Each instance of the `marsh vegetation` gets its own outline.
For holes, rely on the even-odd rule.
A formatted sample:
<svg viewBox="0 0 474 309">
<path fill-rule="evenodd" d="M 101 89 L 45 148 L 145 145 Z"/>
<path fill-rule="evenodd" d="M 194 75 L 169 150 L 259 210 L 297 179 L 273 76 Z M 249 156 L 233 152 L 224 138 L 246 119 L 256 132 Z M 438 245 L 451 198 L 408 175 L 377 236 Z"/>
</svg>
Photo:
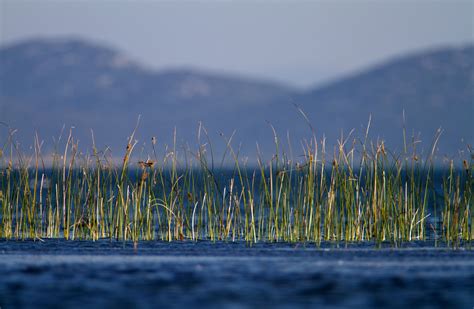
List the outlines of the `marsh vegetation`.
<svg viewBox="0 0 474 309">
<path fill-rule="evenodd" d="M 469 147 L 466 156 L 458 161 L 450 158 L 442 167 L 435 157 L 440 131 L 434 137 L 430 152 L 422 156 L 417 151 L 418 140 L 408 141 L 404 132 L 404 149 L 399 153 L 390 152 L 384 141 L 369 141 L 367 132 L 363 138 L 341 137 L 335 148 L 328 151 L 325 139 L 319 140 L 314 136 L 302 142 L 302 155 L 295 159 L 291 148 L 284 148 L 274 129 L 275 154 L 266 161 L 258 150 L 254 166 L 250 165 L 240 158 L 239 150 L 233 147 L 232 137 L 223 137 L 226 147 L 223 157 L 215 160 L 211 142 L 204 127 L 199 126 L 197 150 L 161 145 L 153 138 L 149 152 L 139 151 L 134 133 L 130 136 L 120 163 L 115 162 L 107 149 L 100 151 L 93 145 L 89 154 L 82 153 L 71 131 L 64 136 L 61 150 L 58 142 L 54 152 L 46 158 L 42 151 L 42 141 L 36 136 L 32 154 L 21 153 L 12 133 L 2 144 L 0 156 L 0 239 L 31 239 L 54 238 L 95 240 L 106 238 L 121 240 L 193 240 L 265 242 L 370 242 L 396 244 L 417 240 L 435 239 L 452 246 L 471 241 L 474 236 L 472 207 L 474 182 L 473 152 Z M 435 182 L 435 176 L 442 170 L 442 180 Z"/>
</svg>

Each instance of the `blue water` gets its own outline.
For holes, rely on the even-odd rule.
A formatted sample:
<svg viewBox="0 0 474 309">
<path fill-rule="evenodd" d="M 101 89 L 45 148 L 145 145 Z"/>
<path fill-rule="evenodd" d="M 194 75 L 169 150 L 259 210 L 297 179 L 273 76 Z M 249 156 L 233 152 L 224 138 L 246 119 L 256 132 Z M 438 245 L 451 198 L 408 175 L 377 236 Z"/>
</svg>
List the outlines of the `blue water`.
<svg viewBox="0 0 474 309">
<path fill-rule="evenodd" d="M 359 307 L 366 308 L 472 308 L 474 304 L 474 250 L 463 248 L 456 250 L 436 247 L 430 242 L 411 243 L 395 249 L 387 247 L 377 248 L 371 243 L 345 245 L 323 244 L 319 248 L 311 244 L 291 244 L 281 243 L 248 245 L 244 243 L 178 242 L 141 242 L 135 249 L 132 243 L 111 242 L 107 240 L 82 242 L 57 240 L 35 241 L 0 241 L 0 308 L 60 308 L 147 307 L 160 308 L 282 308 L 323 306 L 329 308 Z"/>
</svg>

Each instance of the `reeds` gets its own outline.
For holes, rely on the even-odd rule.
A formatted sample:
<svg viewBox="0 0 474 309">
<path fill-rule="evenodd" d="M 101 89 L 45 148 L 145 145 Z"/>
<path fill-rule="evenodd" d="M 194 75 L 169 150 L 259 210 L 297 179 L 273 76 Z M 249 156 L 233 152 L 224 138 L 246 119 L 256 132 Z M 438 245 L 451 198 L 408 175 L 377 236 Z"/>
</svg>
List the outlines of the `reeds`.
<svg viewBox="0 0 474 309">
<path fill-rule="evenodd" d="M 439 135 L 435 136 L 432 150 L 424 159 L 406 143 L 402 154 L 391 153 L 383 141 L 369 142 L 367 135 L 361 140 L 348 136 L 340 139 L 332 154 L 326 150 L 326 140 L 318 141 L 315 136 L 302 143 L 302 159 L 295 161 L 283 148 L 275 131 L 275 155 L 266 162 L 258 150 L 256 167 L 247 166 L 232 145 L 232 137 L 224 139 L 227 146 L 219 168 L 215 167 L 212 145 L 204 128 L 200 126 L 197 152 L 187 149 L 178 152 L 176 142 L 169 148 L 162 145 L 165 154 L 157 156 L 159 144 L 152 138 L 152 150 L 146 159 L 134 161 L 133 152 L 137 145 L 133 133 L 129 139 L 121 165 L 115 164 L 107 150 L 101 152 L 93 146 L 90 154 L 81 154 L 71 131 L 68 136 L 63 151 L 56 150 L 51 156 L 51 165 L 45 166 L 40 138 L 35 137 L 34 153 L 27 156 L 20 151 L 11 134 L 9 140 L 4 141 L 0 154 L 0 239 L 62 238 L 95 240 L 102 238 L 137 241 L 158 239 L 166 241 L 183 240 L 241 241 L 254 242 L 264 241 L 307 242 L 389 242 L 395 245 L 408 241 L 433 239 L 457 246 L 473 239 L 474 233 L 472 208 L 474 182 L 473 150 L 458 169 L 454 161 L 450 161 L 442 182 L 435 183 L 434 154 Z M 232 165 L 222 168 L 226 156 L 231 159 Z"/>
</svg>

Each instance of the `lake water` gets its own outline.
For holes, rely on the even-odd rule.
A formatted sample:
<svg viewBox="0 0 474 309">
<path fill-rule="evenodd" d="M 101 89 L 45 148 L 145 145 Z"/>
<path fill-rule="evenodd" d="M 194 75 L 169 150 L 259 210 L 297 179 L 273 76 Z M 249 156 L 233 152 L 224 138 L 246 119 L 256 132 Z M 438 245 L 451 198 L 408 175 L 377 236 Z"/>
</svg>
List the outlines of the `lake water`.
<svg viewBox="0 0 474 309">
<path fill-rule="evenodd" d="M 139 242 L 137 249 L 130 243 L 112 242 L 105 240 L 95 242 L 54 240 L 38 241 L 0 241 L 0 308 L 43 307 L 144 307 L 237 308 L 244 307 L 257 308 L 274 307 L 279 308 L 324 306 L 328 308 L 350 307 L 373 308 L 474 308 L 474 250 L 463 248 L 456 250 L 436 247 L 430 242 L 414 242 L 395 249 L 387 247 L 377 248 L 370 243 L 345 245 L 323 244 L 319 248 L 311 244 L 255 244 L 250 247 L 246 243 L 174 242 Z"/>
</svg>

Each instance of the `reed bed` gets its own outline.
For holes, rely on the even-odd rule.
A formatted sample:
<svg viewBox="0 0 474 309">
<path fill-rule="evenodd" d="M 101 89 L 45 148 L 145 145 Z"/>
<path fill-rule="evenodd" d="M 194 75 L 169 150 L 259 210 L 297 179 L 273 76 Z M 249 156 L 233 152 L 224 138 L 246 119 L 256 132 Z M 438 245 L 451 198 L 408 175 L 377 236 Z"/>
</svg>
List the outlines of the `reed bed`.
<svg viewBox="0 0 474 309">
<path fill-rule="evenodd" d="M 258 150 L 256 165 L 248 166 L 239 157 L 239 151 L 232 147 L 232 138 L 225 139 L 227 147 L 221 162 L 231 159 L 227 168 L 215 168 L 211 144 L 204 128 L 199 127 L 199 145 L 196 150 L 177 150 L 176 142 L 170 147 L 160 146 L 153 137 L 149 155 L 139 155 L 148 159 L 137 160 L 133 154 L 137 146 L 134 133 L 130 136 L 120 165 L 113 161 L 107 151 L 98 151 L 94 145 L 88 154 L 81 154 L 71 131 L 62 147 L 49 156 L 50 166 L 45 165 L 40 139 L 36 136 L 32 154 L 28 155 L 21 153 L 11 134 L 8 140 L 3 142 L 0 154 L 0 239 L 31 239 L 54 238 L 95 240 L 105 238 L 127 241 L 154 240 L 172 241 L 179 240 L 246 241 L 250 243 L 261 242 L 309 242 L 319 244 L 323 242 L 389 242 L 395 245 L 409 241 L 433 239 L 455 246 L 472 241 L 474 234 L 472 207 L 474 182 L 472 174 L 474 170 L 472 149 L 468 149 L 468 156 L 460 162 L 448 161 L 441 184 L 435 184 L 435 151 L 439 136 L 438 131 L 430 151 L 423 159 L 416 151 L 417 142 L 407 143 L 399 155 L 389 151 L 383 141 L 369 142 L 367 132 L 362 140 L 349 136 L 338 141 L 338 146 L 327 152 L 325 140 L 317 140 L 315 136 L 302 142 L 303 156 L 295 161 L 282 147 L 279 138 L 275 132 L 275 153 L 270 160 L 264 161 Z"/>
</svg>

